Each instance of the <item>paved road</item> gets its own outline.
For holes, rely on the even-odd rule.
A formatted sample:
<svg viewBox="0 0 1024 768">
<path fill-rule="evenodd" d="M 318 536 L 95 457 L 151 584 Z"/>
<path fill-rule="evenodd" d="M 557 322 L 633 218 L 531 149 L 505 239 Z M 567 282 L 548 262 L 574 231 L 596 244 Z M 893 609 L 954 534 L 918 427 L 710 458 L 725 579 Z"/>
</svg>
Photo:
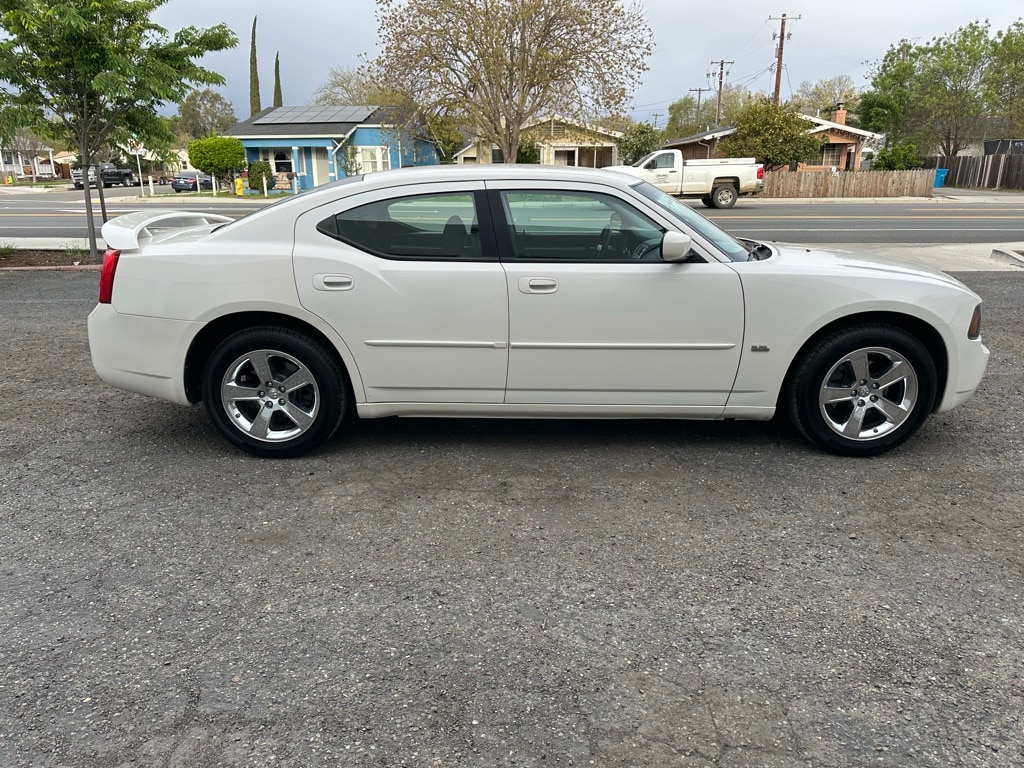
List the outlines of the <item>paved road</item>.
<svg viewBox="0 0 1024 768">
<path fill-rule="evenodd" d="M 740 237 L 812 244 L 857 243 L 879 244 L 954 243 L 999 243 L 1024 242 L 1024 194 L 975 194 L 965 191 L 950 191 L 931 200 L 894 200 L 865 202 L 816 200 L 812 201 L 743 199 L 732 209 L 718 211 L 694 205 L 725 229 Z M 85 237 L 84 206 L 80 190 L 31 194 L 6 193 L 0 196 L 0 243 L 29 236 L 76 239 Z M 262 204 L 255 201 L 215 200 L 169 193 L 157 187 L 159 204 L 214 211 L 233 216 L 241 216 Z M 138 200 L 139 189 L 114 187 L 106 190 L 110 215 L 119 215 L 152 203 Z"/>
<path fill-rule="evenodd" d="M 818 454 L 785 428 L 756 423 L 616 423 L 389 419 L 357 424 L 307 461 L 265 462 L 232 451 L 219 441 L 201 409 L 185 409 L 108 389 L 91 371 L 83 323 L 96 298 L 96 273 L 0 273 L 0 338 L 6 364 L 0 398 L 0 765 L 7 767 L 212 766 L 643 766 L 795 768 L 1001 766 L 1024 765 L 1024 525 L 1024 398 L 1024 273 L 961 273 L 986 300 L 986 342 L 994 349 L 989 373 L 968 407 L 933 419 L 912 442 L 889 456 L 859 461 Z"/>
</svg>

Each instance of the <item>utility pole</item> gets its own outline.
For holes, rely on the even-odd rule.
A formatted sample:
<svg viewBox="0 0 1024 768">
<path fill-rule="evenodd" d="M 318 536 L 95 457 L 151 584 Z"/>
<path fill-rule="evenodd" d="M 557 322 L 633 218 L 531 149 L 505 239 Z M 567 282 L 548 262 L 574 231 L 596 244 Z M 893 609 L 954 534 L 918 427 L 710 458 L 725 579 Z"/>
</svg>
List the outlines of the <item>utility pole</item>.
<svg viewBox="0 0 1024 768">
<path fill-rule="evenodd" d="M 690 92 L 697 92 L 698 96 L 697 97 L 696 120 L 697 124 L 701 125 L 701 102 L 702 92 L 711 91 L 711 88 L 698 87 L 689 89 Z"/>
<path fill-rule="evenodd" d="M 661 118 L 662 113 L 652 113 L 653 120 L 654 120 L 653 126 L 656 130 L 658 127 L 658 123 L 660 116 Z"/>
<path fill-rule="evenodd" d="M 778 39 L 776 68 L 776 74 L 773 99 L 773 105 L 778 106 L 780 98 L 781 82 L 783 63 L 784 44 L 787 39 L 786 31 L 786 22 L 789 17 L 784 13 L 779 17 L 769 17 L 769 21 L 780 21 L 780 31 L 778 35 Z M 800 20 L 801 16 L 797 16 L 794 20 Z"/>
<path fill-rule="evenodd" d="M 725 66 L 735 63 L 734 61 L 719 60 L 710 62 L 713 65 L 717 64 L 719 68 L 718 75 L 717 100 L 716 117 L 715 124 L 717 128 L 721 123 L 722 101 L 722 95 L 725 71 Z"/>
</svg>

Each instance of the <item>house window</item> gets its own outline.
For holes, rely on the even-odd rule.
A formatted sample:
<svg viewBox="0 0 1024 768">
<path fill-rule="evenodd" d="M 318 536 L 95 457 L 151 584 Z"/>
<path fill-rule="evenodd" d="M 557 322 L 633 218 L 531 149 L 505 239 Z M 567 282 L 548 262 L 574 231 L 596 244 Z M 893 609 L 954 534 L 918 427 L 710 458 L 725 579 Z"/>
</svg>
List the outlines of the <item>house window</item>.
<svg viewBox="0 0 1024 768">
<path fill-rule="evenodd" d="M 293 171 L 291 153 L 278 151 L 274 155 L 273 161 L 274 173 L 292 173 Z"/>
<path fill-rule="evenodd" d="M 825 144 L 822 149 L 822 165 L 831 167 L 844 168 L 843 164 L 847 149 L 847 145 L 841 144 Z"/>
<path fill-rule="evenodd" d="M 388 170 L 390 167 L 390 153 L 388 147 L 359 146 L 357 150 L 356 160 L 359 168 L 359 173 L 369 173 L 382 170 Z"/>
</svg>

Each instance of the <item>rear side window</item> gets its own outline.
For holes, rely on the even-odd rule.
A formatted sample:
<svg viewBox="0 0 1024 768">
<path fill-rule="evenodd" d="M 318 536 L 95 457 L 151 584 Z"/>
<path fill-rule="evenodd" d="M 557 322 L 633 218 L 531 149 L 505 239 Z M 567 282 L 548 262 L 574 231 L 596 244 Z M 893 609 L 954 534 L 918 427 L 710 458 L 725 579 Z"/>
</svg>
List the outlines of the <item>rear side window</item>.
<svg viewBox="0 0 1024 768">
<path fill-rule="evenodd" d="M 401 197 L 378 201 L 337 213 L 321 221 L 316 227 L 320 233 L 385 258 L 402 259 L 465 259 L 478 260 L 482 258 L 479 224 L 473 192 L 459 192 Z"/>
</svg>

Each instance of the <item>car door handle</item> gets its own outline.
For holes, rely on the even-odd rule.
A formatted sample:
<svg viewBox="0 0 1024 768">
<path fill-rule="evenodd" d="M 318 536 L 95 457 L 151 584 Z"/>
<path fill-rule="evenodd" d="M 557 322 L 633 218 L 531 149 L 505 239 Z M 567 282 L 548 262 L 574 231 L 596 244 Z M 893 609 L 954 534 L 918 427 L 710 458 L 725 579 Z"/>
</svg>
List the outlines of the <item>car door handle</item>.
<svg viewBox="0 0 1024 768">
<path fill-rule="evenodd" d="M 352 277 L 348 275 L 334 274 L 321 274 L 313 275 L 313 283 L 315 289 L 323 291 L 342 291 L 351 290 L 354 285 L 354 281 Z"/>
<path fill-rule="evenodd" d="M 519 279 L 519 288 L 520 292 L 529 294 L 546 293 L 553 293 L 557 291 L 558 287 L 558 281 L 553 278 L 531 277 L 524 277 Z"/>
</svg>

